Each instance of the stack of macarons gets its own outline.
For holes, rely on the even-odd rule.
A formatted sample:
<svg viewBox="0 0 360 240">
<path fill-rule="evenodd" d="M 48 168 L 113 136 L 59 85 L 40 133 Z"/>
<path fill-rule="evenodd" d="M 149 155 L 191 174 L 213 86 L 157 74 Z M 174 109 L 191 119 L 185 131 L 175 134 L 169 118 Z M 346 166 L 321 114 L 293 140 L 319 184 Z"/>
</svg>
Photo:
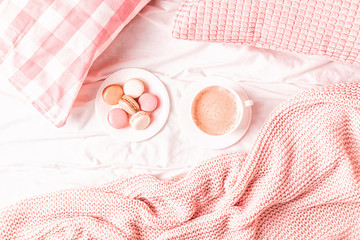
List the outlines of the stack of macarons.
<svg viewBox="0 0 360 240">
<path fill-rule="evenodd" d="M 138 130 L 143 130 L 147 128 L 150 124 L 151 120 L 150 116 L 151 112 L 155 111 L 158 105 L 158 101 L 157 97 L 153 94 L 146 92 L 145 94 L 145 86 L 143 82 L 138 79 L 134 78 L 125 82 L 123 86 L 117 84 L 113 84 L 105 87 L 102 93 L 102 98 L 107 104 L 116 106 L 108 113 L 108 121 L 111 126 L 116 129 L 121 129 L 126 127 L 130 125 L 133 129 Z"/>
</svg>

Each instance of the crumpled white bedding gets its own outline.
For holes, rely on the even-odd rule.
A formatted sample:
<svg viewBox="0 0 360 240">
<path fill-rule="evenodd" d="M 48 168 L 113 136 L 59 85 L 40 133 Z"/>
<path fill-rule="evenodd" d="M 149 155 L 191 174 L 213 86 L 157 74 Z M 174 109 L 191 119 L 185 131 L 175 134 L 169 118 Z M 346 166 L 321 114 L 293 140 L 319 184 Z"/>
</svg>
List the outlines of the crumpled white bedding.
<svg viewBox="0 0 360 240">
<path fill-rule="evenodd" d="M 178 0 L 154 0 L 124 29 L 110 46 L 96 61 L 91 69 L 66 125 L 61 129 L 56 128 L 33 109 L 5 78 L 0 83 L 0 108 L 2 112 L 0 119 L 0 208 L 30 196 L 68 188 L 99 185 L 118 178 L 147 173 L 162 179 L 186 175 L 193 167 L 201 161 L 224 152 L 249 151 L 264 121 L 272 110 L 290 96 L 307 89 L 326 84 L 341 82 L 360 81 L 360 67 L 339 63 L 334 63 L 322 57 L 285 53 L 245 46 L 177 40 L 171 37 L 172 19 L 179 4 Z M 163 129 L 151 139 L 137 143 L 128 143 L 107 134 L 97 121 L 94 109 L 94 100 L 97 89 L 105 77 L 116 71 L 128 67 L 143 68 L 156 74 L 165 84 L 170 95 L 171 107 L 169 118 Z M 180 128 L 177 119 L 177 105 L 185 88 L 193 81 L 212 76 L 222 76 L 239 82 L 254 102 L 252 120 L 249 130 L 239 142 L 228 148 L 220 150 L 203 149 L 191 144 Z"/>
</svg>

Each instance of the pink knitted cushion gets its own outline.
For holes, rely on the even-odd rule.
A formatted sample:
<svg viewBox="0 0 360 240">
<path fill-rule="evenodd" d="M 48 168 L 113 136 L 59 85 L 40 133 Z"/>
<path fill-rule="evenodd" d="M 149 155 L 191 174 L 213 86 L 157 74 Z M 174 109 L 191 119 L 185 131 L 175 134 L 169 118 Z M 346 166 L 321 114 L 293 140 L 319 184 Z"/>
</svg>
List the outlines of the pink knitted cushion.
<svg viewBox="0 0 360 240">
<path fill-rule="evenodd" d="M 0 239 L 88 239 L 181 240 L 185 239 L 198 240 L 267 240 L 334 239 L 359 240 L 360 233 L 360 83 L 349 83 L 320 88 L 302 93 L 294 97 L 276 109 L 269 117 L 261 130 L 252 150 L 247 154 L 225 154 L 204 162 L 188 174 L 185 178 L 160 181 L 153 177 L 145 175 L 119 180 L 101 187 L 68 190 L 30 198 L 0 211 Z"/>
<path fill-rule="evenodd" d="M 182 39 L 245 44 L 258 47 L 306 54 L 327 56 L 332 60 L 360 64 L 360 14 L 359 1 L 343 0 L 266 0 L 183 0 L 175 17 L 173 32 L 174 37 Z"/>
<path fill-rule="evenodd" d="M 45 0 L 11 1 L 0 1 L 0 63 L 5 76 L 40 112 L 58 127 L 62 126 L 65 122 L 84 79 L 91 65 L 97 56 L 101 54 L 120 31 L 150 0 Z"/>
</svg>

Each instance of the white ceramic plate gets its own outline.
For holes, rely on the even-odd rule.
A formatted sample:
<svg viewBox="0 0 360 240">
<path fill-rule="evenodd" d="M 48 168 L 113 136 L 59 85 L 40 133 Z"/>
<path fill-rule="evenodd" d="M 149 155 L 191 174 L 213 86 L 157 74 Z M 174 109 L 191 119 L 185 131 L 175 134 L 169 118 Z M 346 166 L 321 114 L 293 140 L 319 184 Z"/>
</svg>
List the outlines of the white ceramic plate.
<svg viewBox="0 0 360 240">
<path fill-rule="evenodd" d="M 150 138 L 159 132 L 166 122 L 167 120 L 170 108 L 170 102 L 167 90 L 159 78 L 153 74 L 145 70 L 136 68 L 128 68 L 117 71 L 106 78 L 99 88 L 96 97 L 95 107 L 98 120 L 108 133 L 119 137 L 119 140 L 130 142 L 139 142 Z M 159 101 L 157 109 L 150 114 L 151 118 L 151 124 L 144 130 L 134 130 L 129 126 L 122 129 L 116 129 L 110 126 L 107 120 L 108 113 L 114 108 L 119 107 L 118 105 L 111 106 L 104 102 L 102 98 L 102 93 L 105 87 L 112 84 L 120 84 L 122 87 L 125 82 L 132 78 L 137 78 L 144 82 L 145 88 L 145 92 L 149 92 L 157 96 Z"/>
<path fill-rule="evenodd" d="M 217 77 L 210 77 L 203 80 L 197 81 L 187 87 L 183 94 L 179 103 L 179 122 L 181 126 L 188 138 L 192 143 L 205 148 L 216 149 L 220 149 L 228 147 L 234 144 L 240 140 L 246 132 L 250 124 L 252 111 L 250 110 L 253 103 L 239 84 L 229 79 Z M 229 133 L 224 135 L 215 136 L 204 133 L 196 126 L 192 119 L 191 112 L 191 107 L 193 100 L 199 91 L 210 86 L 222 86 L 234 90 L 239 96 L 243 105 L 242 120 L 236 129 Z"/>
</svg>

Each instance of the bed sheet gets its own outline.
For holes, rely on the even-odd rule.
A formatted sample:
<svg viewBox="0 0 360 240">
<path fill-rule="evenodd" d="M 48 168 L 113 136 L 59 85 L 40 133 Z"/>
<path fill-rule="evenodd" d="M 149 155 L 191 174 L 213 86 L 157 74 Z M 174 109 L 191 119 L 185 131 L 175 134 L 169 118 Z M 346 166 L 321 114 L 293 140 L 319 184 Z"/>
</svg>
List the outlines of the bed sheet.
<svg viewBox="0 0 360 240">
<path fill-rule="evenodd" d="M 0 105 L 2 112 L 0 119 L 0 208 L 27 197 L 68 188 L 99 185 L 123 177 L 146 173 L 162 179 L 185 176 L 192 168 L 200 162 L 224 152 L 249 152 L 263 123 L 271 111 L 289 97 L 304 90 L 327 84 L 360 80 L 360 67 L 331 62 L 323 57 L 286 53 L 244 46 L 216 43 L 194 42 L 175 39 L 171 37 L 173 18 L 179 4 L 178 0 L 154 0 L 149 3 L 134 20 L 130 22 L 109 47 L 94 63 L 80 92 L 66 125 L 62 128 L 56 128 L 39 114 L 11 85 L 5 78 L 0 83 Z M 102 129 L 95 116 L 94 101 L 97 89 L 105 78 L 115 71 L 130 67 L 143 68 L 156 74 L 164 83 L 170 95 L 171 109 L 167 123 L 157 135 L 148 140 L 137 143 L 125 143 L 118 139 L 109 135 Z M 178 103 L 185 88 L 194 81 L 213 76 L 221 76 L 239 82 L 254 102 L 252 120 L 249 129 L 243 138 L 233 146 L 220 150 L 203 149 L 191 144 L 178 124 Z"/>
</svg>

